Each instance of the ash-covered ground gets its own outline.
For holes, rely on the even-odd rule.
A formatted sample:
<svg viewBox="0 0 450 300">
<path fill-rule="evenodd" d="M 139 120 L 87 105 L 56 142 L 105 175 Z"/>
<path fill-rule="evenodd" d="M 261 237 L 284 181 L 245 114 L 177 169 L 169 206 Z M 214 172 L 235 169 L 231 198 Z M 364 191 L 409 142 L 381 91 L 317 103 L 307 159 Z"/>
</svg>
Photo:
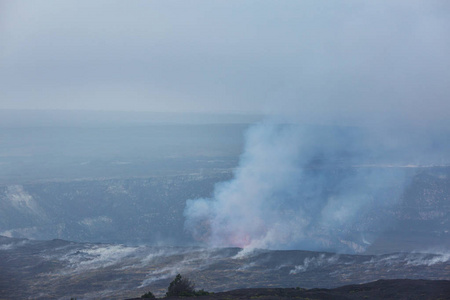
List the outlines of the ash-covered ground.
<svg viewBox="0 0 450 300">
<path fill-rule="evenodd" d="M 160 296 L 164 294 L 170 281 L 179 273 L 189 278 L 196 283 L 196 287 L 216 292 L 241 288 L 274 287 L 330 288 L 355 283 L 363 283 L 383 279 L 396 279 L 400 278 L 442 280 L 448 280 L 450 272 L 450 253 L 396 253 L 380 255 L 355 255 L 295 250 L 264 250 L 244 251 L 238 248 L 207 249 L 203 248 L 128 246 L 116 244 L 98 244 L 69 242 L 64 240 L 36 241 L 2 237 L 0 241 L 1 294 L 4 299 L 65 299 L 72 296 L 81 299 L 105 298 L 116 299 L 136 297 L 150 290 Z"/>
</svg>

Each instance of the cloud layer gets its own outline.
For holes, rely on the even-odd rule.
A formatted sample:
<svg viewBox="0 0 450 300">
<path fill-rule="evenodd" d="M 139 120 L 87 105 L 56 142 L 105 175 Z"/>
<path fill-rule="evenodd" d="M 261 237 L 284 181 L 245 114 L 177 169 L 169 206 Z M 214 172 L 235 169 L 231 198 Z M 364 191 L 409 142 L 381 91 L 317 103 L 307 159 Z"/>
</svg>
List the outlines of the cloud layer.
<svg viewBox="0 0 450 300">
<path fill-rule="evenodd" d="M 446 1 L 352 1 L 198 1 L 194 3 L 134 1 L 130 3 L 115 1 L 65 1 L 1 2 L 0 45 L 0 108 L 130 110 L 171 111 L 225 111 L 287 113 L 315 122 L 329 118 L 358 119 L 402 118 L 423 121 L 447 117 L 449 112 L 450 79 L 450 8 Z"/>
</svg>

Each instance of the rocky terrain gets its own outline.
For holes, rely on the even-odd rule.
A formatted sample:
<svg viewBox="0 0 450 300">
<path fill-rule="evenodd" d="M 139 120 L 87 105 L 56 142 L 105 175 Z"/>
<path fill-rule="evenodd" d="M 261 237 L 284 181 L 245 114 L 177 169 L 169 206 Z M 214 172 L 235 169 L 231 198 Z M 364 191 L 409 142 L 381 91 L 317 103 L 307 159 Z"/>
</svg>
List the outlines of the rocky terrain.
<svg viewBox="0 0 450 300">
<path fill-rule="evenodd" d="M 374 282 L 357 285 L 349 285 L 331 289 L 277 288 L 242 289 L 218 293 L 205 296 L 195 297 L 204 300 L 254 299 L 261 299 L 265 300 L 280 299 L 303 299 L 334 300 L 371 299 L 376 300 L 380 299 L 405 300 L 425 299 L 430 300 L 441 300 L 450 299 L 450 281 L 446 280 L 439 281 L 421 280 L 379 280 Z M 167 297 L 166 300 L 175 299 L 181 299 L 174 297 Z"/>
<path fill-rule="evenodd" d="M 0 234 L 15 237 L 38 239 L 50 239 L 57 238 L 80 241 L 110 242 L 117 243 L 156 243 L 167 242 L 183 244 L 191 242 L 190 236 L 185 234 L 183 227 L 184 223 L 183 212 L 186 199 L 197 197 L 208 196 L 215 183 L 229 178 L 230 172 L 217 170 L 213 173 L 160 176 L 141 178 L 84 180 L 41 182 L 0 186 Z"/>
<path fill-rule="evenodd" d="M 245 288 L 332 288 L 344 285 L 370 282 L 380 279 L 407 279 L 449 280 L 450 270 L 450 253 L 398 253 L 379 255 L 354 255 L 294 250 L 288 251 L 274 251 L 266 250 L 244 251 L 238 248 L 207 249 L 201 248 L 132 246 L 109 244 L 76 243 L 62 240 L 40 241 L 2 237 L 0 241 L 0 293 L 4 299 L 66 299 L 72 297 L 83 299 L 101 298 L 118 299 L 137 297 L 150 290 L 157 296 L 163 296 L 169 283 L 177 273 L 181 273 L 196 283 L 197 288 L 213 292 L 219 292 Z"/>
</svg>

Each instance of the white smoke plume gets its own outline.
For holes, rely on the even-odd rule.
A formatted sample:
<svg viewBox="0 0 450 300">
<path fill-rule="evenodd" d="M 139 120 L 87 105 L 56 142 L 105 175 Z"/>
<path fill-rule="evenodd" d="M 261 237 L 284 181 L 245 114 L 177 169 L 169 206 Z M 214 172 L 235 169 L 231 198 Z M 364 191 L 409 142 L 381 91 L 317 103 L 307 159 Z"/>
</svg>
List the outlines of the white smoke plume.
<svg viewBox="0 0 450 300">
<path fill-rule="evenodd" d="M 212 198 L 187 200 L 185 212 L 185 227 L 194 237 L 210 246 L 235 246 L 250 249 L 259 248 L 325 250 L 344 252 L 363 252 L 370 243 L 367 238 L 375 230 L 381 230 L 386 220 L 377 218 L 376 213 L 380 208 L 397 204 L 408 178 L 407 172 L 411 172 L 410 158 L 415 156 L 408 149 L 416 137 L 406 138 L 403 131 L 387 135 L 378 135 L 372 128 L 328 126 L 303 126 L 292 124 L 281 124 L 267 121 L 251 127 L 246 134 L 246 144 L 233 180 L 216 185 Z M 420 165 L 424 160 L 413 160 Z M 429 143 L 421 137 L 420 142 Z"/>
<path fill-rule="evenodd" d="M 211 199 L 192 199 L 187 201 L 185 227 L 196 238 L 212 246 L 236 246 L 248 248 L 291 248 L 361 252 L 372 242 L 376 231 L 385 224 L 386 220 L 377 219 L 376 213 L 380 208 L 396 205 L 413 167 L 449 164 L 448 144 L 449 85 L 443 79 L 449 78 L 448 57 L 450 42 L 448 15 L 449 7 L 445 1 L 410 1 L 352 2 L 345 5 L 332 2 L 320 3 L 313 1 L 295 11 L 295 19 L 305 22 L 292 30 L 291 40 L 297 40 L 302 49 L 287 48 L 294 54 L 289 59 L 284 52 L 273 52 L 286 59 L 287 64 L 280 63 L 279 69 L 287 72 L 263 82 L 267 84 L 253 89 L 262 91 L 267 114 L 278 119 L 259 123 L 247 131 L 245 148 L 232 180 L 217 185 Z M 273 60 L 265 59 L 257 62 L 264 65 Z M 272 92 L 279 83 L 280 93 Z M 275 43 L 278 50 L 284 43 Z M 287 71 L 294 64 L 295 70 Z M 308 126 L 298 124 L 317 124 Z"/>
</svg>

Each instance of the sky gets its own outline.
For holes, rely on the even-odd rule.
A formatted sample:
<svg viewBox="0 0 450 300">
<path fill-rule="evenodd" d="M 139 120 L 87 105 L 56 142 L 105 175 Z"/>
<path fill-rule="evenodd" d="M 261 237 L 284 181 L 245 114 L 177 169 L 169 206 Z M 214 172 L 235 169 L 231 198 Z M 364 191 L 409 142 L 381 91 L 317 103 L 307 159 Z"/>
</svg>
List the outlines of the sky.
<svg viewBox="0 0 450 300">
<path fill-rule="evenodd" d="M 299 119 L 326 119 L 365 120 L 370 118 L 382 122 L 386 119 L 403 119 L 419 123 L 446 119 L 450 113 L 450 7 L 449 1 L 352 1 L 170 1 L 39 1 L 0 1 L 0 109 L 112 110 L 117 111 L 190 112 L 281 114 Z"/>
</svg>

